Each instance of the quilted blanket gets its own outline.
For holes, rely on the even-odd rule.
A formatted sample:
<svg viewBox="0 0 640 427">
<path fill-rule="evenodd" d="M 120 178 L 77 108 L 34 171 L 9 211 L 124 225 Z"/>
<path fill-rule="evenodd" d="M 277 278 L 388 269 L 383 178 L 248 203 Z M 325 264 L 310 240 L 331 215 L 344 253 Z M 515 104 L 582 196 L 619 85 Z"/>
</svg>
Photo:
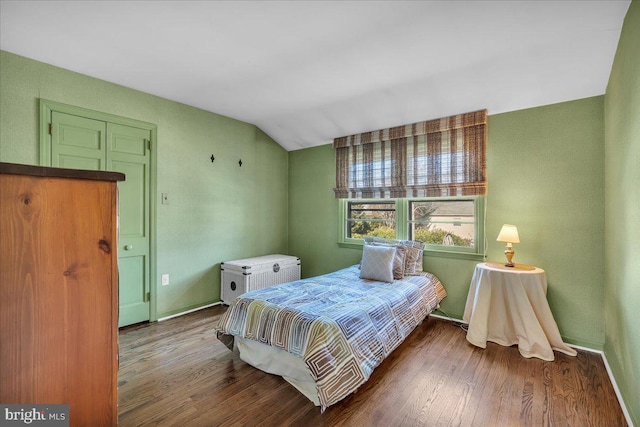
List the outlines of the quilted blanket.
<svg viewBox="0 0 640 427">
<path fill-rule="evenodd" d="M 425 273 L 389 283 L 360 279 L 357 265 L 333 273 L 245 293 L 232 302 L 217 326 L 218 337 L 223 341 L 226 334 L 246 338 L 284 350 L 303 359 L 315 380 L 322 410 L 341 400 L 367 381 L 373 371 L 439 303 L 447 295 L 441 283 L 433 274 Z"/>
</svg>

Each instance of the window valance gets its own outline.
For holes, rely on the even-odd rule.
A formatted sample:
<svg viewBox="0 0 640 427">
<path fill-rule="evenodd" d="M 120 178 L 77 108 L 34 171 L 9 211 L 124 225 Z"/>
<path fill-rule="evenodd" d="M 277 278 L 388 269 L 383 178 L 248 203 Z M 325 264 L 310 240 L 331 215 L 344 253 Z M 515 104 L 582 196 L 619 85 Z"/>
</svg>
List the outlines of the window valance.
<svg viewBox="0 0 640 427">
<path fill-rule="evenodd" d="M 336 151 L 336 186 L 334 190 L 336 198 L 390 198 L 486 195 L 486 173 L 487 111 L 483 110 L 438 119 L 337 138 L 333 144 Z"/>
</svg>

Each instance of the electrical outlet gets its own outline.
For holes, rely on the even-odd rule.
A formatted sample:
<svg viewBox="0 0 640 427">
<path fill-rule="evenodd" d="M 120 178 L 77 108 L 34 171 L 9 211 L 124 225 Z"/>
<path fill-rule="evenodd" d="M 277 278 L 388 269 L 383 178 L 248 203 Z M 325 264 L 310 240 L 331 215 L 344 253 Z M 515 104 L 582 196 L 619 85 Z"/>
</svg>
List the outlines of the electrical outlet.
<svg viewBox="0 0 640 427">
<path fill-rule="evenodd" d="M 164 205 L 168 205 L 169 203 L 168 193 L 161 193 L 161 203 Z"/>
<path fill-rule="evenodd" d="M 162 286 L 166 286 L 169 285 L 169 274 L 164 274 L 161 276 L 161 280 Z"/>
</svg>

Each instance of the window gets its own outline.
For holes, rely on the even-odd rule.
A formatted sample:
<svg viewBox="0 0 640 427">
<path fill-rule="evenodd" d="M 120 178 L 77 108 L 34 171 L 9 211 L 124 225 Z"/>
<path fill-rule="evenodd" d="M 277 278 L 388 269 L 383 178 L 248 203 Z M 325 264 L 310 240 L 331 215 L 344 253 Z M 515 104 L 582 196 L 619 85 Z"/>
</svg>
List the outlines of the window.
<svg viewBox="0 0 640 427">
<path fill-rule="evenodd" d="M 396 207 L 395 201 L 371 202 L 352 201 L 348 203 L 347 222 L 346 233 L 347 231 L 347 238 L 356 239 L 361 239 L 367 236 L 374 236 L 394 239 L 396 235 Z"/>
<path fill-rule="evenodd" d="M 349 247 L 360 247 L 365 236 L 374 236 L 392 239 L 418 240 L 425 243 L 426 254 L 461 258 L 480 259 L 484 258 L 484 196 L 456 198 L 440 198 L 364 200 L 340 200 L 340 228 L 339 245 Z"/>
<path fill-rule="evenodd" d="M 336 174 L 335 196 L 339 201 L 339 245 L 349 247 L 361 247 L 365 235 L 404 240 L 410 239 L 424 241 L 427 253 L 470 259 L 484 259 L 484 197 L 487 191 L 486 168 L 487 110 L 481 110 L 462 114 L 341 137 L 334 139 Z"/>
<path fill-rule="evenodd" d="M 409 200 L 408 236 L 409 240 L 418 240 L 430 245 L 447 246 L 452 246 L 460 248 L 473 248 L 475 244 L 475 221 L 474 200 Z"/>
</svg>

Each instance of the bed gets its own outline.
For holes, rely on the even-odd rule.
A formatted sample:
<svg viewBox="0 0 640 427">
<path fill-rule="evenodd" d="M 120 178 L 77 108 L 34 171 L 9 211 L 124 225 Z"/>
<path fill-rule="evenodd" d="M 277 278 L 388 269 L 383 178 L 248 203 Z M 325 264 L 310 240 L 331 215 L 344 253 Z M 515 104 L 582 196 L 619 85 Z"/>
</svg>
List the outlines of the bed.
<svg viewBox="0 0 640 427">
<path fill-rule="evenodd" d="M 296 281 L 246 293 L 234 300 L 221 318 L 216 330 L 218 338 L 230 348 L 238 348 L 242 360 L 263 371 L 281 376 L 323 410 L 346 397 L 367 381 L 373 371 L 437 306 L 446 295 L 446 291 L 438 279 L 431 273 L 417 272 L 397 280 L 384 281 L 364 279 L 361 266 L 355 265 L 326 275 Z"/>
</svg>

